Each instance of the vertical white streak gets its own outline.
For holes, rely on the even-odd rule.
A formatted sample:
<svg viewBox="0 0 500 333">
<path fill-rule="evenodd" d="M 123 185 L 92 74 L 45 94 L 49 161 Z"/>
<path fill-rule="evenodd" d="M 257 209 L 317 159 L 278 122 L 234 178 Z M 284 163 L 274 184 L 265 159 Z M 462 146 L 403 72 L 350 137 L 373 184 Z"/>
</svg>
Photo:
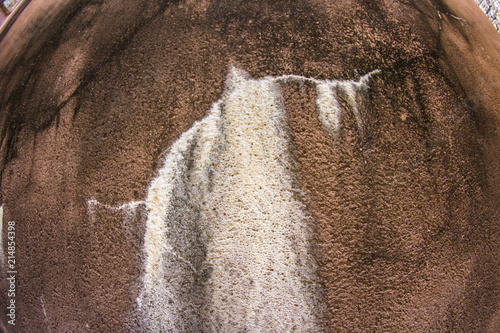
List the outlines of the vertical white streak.
<svg viewBox="0 0 500 333">
<path fill-rule="evenodd" d="M 363 100 L 366 96 L 369 82 L 372 76 L 380 73 L 380 70 L 375 70 L 360 78 L 359 82 L 353 81 L 324 81 L 313 79 L 309 79 L 303 78 L 303 80 L 313 81 L 316 85 L 317 93 L 316 105 L 318 106 L 319 118 L 324 128 L 333 134 L 334 139 L 338 139 L 340 133 L 342 117 L 342 110 L 338 101 L 339 95 L 345 100 L 356 121 L 356 125 L 361 136 L 364 135 L 363 115 L 361 113 L 361 106 L 358 102 Z"/>
<path fill-rule="evenodd" d="M 142 289 L 137 301 L 144 331 L 151 332 L 321 332 L 322 306 L 322 289 L 315 274 L 318 265 L 309 251 L 311 235 L 304 205 L 296 198 L 288 146 L 289 140 L 285 124 L 279 83 L 288 81 L 311 82 L 316 84 L 318 95 L 316 100 L 322 125 L 338 137 L 341 126 L 342 111 L 338 99 L 339 93 L 345 99 L 362 135 L 363 125 L 358 103 L 373 72 L 356 82 L 323 81 L 294 75 L 253 79 L 241 69 L 232 68 L 222 98 L 214 104 L 207 117 L 196 123 L 173 144 L 165 158 L 164 164 L 150 186 L 146 202 L 149 211 L 146 226 L 144 251 L 146 258 Z"/>
<path fill-rule="evenodd" d="M 325 82 L 320 82 L 322 83 L 317 83 L 317 98 L 316 102 L 318 107 L 319 115 L 319 119 L 323 126 L 333 134 L 334 138 L 338 138 L 340 130 L 342 113 L 337 97 L 337 86 L 336 82 L 330 84 Z"/>
<path fill-rule="evenodd" d="M 42 309 L 43 314 L 44 316 L 44 320 L 46 321 L 48 320 L 46 310 L 44 305 L 43 296 L 44 295 L 40 296 L 40 301 Z"/>
<path fill-rule="evenodd" d="M 316 266 L 314 258 L 308 253 L 310 237 L 303 205 L 293 197 L 292 177 L 288 169 L 287 139 L 284 131 L 278 85 L 271 79 L 255 80 L 239 80 L 238 84 L 225 100 L 224 131 L 226 139 L 226 148 L 221 156 L 214 182 L 214 189 L 210 196 L 210 209 L 205 212 L 211 224 L 212 241 L 208 244 L 207 261 L 211 264 L 212 272 L 208 287 L 210 298 L 209 321 L 214 324 L 213 331 L 222 332 L 285 332 L 289 331 L 308 332 L 319 331 L 317 307 L 319 287 L 315 275 Z"/>
<path fill-rule="evenodd" d="M 200 211 L 204 205 L 204 195 L 208 190 L 213 156 L 212 152 L 219 136 L 220 104 L 216 102 L 207 118 L 197 123 L 179 138 L 166 157 L 164 166 L 149 188 L 147 202 L 149 212 L 146 226 L 145 241 L 146 261 L 145 274 L 143 278 L 143 289 L 138 301 L 143 323 L 148 331 L 156 332 L 171 331 L 194 331 L 201 325 L 198 312 L 202 298 L 197 289 L 197 279 L 204 257 L 203 236 L 204 232 L 197 223 L 200 217 Z"/>
<path fill-rule="evenodd" d="M 361 135 L 365 134 L 364 133 L 364 127 L 357 100 L 357 96 L 358 92 L 359 84 L 354 82 L 346 81 L 348 82 L 342 82 L 339 86 L 340 90 L 343 92 L 347 102 L 355 118 L 358 129 Z"/>
</svg>

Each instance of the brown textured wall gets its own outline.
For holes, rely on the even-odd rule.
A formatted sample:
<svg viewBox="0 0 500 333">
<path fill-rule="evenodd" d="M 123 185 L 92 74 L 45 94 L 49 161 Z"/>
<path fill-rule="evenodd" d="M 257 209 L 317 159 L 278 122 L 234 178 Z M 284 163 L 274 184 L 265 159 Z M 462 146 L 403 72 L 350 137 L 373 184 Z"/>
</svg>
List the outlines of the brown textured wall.
<svg viewBox="0 0 500 333">
<path fill-rule="evenodd" d="M 500 328 L 499 234 L 500 192 L 499 116 L 500 37 L 473 1 L 361 1 L 151 1 L 139 4 L 135 1 L 32 1 L 0 42 L 1 201 L 4 206 L 4 219 L 17 221 L 18 304 L 17 332 L 124 332 L 137 330 L 133 315 L 141 271 L 145 207 L 114 209 L 124 203 L 143 200 L 162 155 L 174 141 L 220 97 L 230 63 L 239 66 L 258 79 L 267 75 L 295 74 L 322 79 L 352 79 L 375 69 L 382 70 L 370 83 L 370 102 L 361 109 L 366 130 L 360 134 L 350 113 L 346 113 L 341 139 L 335 140 L 322 129 L 315 115 L 313 86 L 288 83 L 282 87 L 299 182 L 317 231 L 316 253 L 327 298 L 330 331 L 378 331 L 497 332 Z M 6 309 L 5 279 L 0 291 L 0 307 Z M 90 198 L 110 206 L 89 208 Z M 49 14 L 37 16 L 44 5 Z"/>
</svg>

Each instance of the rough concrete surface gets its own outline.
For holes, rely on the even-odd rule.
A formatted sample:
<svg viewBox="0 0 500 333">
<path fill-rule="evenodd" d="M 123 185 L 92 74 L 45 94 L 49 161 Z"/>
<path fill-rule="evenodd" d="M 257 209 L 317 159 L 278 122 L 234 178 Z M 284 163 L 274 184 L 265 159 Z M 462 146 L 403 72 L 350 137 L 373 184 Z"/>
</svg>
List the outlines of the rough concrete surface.
<svg viewBox="0 0 500 333">
<path fill-rule="evenodd" d="M 82 0 L 31 0 L 0 40 L 0 191 L 2 239 L 2 281 L 0 285 L 0 332 L 279 332 L 500 332 L 500 35 L 473 0 L 318 0 L 294 1 L 186 0 L 182 1 Z M 9 296 L 8 238 L 9 222 L 15 221 L 15 297 Z M 15 326 L 9 323 L 7 304 L 15 299 Z M 363 76 L 378 69 L 367 84 Z M 209 120 L 218 112 L 216 124 Z"/>
</svg>

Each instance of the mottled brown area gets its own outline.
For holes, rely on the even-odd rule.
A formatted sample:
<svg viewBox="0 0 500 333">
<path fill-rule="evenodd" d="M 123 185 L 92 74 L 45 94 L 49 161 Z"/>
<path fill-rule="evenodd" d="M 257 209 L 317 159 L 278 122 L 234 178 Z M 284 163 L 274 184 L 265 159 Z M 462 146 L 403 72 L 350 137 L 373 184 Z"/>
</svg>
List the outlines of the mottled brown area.
<svg viewBox="0 0 500 333">
<path fill-rule="evenodd" d="M 166 9 L 163 1 L 139 14 L 131 11 L 142 9 L 127 3 L 109 2 L 87 3 L 76 8 L 71 7 L 72 15 L 51 23 L 58 28 L 49 35 L 60 45 L 55 47 L 28 45 L 24 55 L 15 63 L 3 63 L 2 70 L 14 79 L 19 71 L 22 79 L 3 80 L 2 85 L 16 86 L 12 90 L 2 89 L 2 120 L 5 130 L 2 151 L 6 165 L 3 170 L 2 195 L 6 218 L 17 221 L 19 274 L 18 297 L 18 329 L 42 332 L 49 329 L 61 332 L 79 332 L 88 329 L 98 331 L 128 331 L 131 312 L 138 294 L 141 263 L 136 257 L 140 254 L 143 229 L 136 219 L 130 223 L 140 237 L 116 238 L 121 229 L 115 212 L 105 209 L 99 213 L 95 227 L 90 222 L 87 200 L 94 199 L 107 205 L 118 206 L 131 200 L 143 200 L 149 183 L 161 161 L 161 156 L 171 143 L 197 119 L 203 116 L 212 102 L 220 97 L 227 68 L 214 48 L 206 27 L 191 24 L 197 20 L 178 7 Z M 149 21 L 149 29 L 133 31 L 133 24 L 141 25 L 142 15 L 159 16 L 157 20 Z M 48 319 L 42 313 L 40 297 L 43 297 Z M 37 77 L 36 84 L 25 87 L 32 77 Z M 25 62 L 33 63 L 34 70 L 26 69 Z M 42 30 L 41 35 L 46 38 L 47 31 Z"/>
<path fill-rule="evenodd" d="M 362 137 L 350 112 L 343 104 L 344 130 L 336 140 L 322 128 L 318 120 L 315 103 L 316 91 L 311 86 L 289 86 L 284 89 L 287 108 L 289 112 L 296 158 L 301 168 L 302 187 L 308 199 L 308 209 L 317 222 L 318 246 L 321 274 L 327 287 L 327 296 L 332 315 L 332 331 L 351 331 L 362 326 L 368 330 L 384 329 L 402 331 L 446 331 L 451 324 L 464 331 L 479 327 L 478 318 L 464 320 L 459 317 L 465 313 L 477 313 L 484 311 L 483 306 L 469 308 L 465 298 L 467 294 L 477 292 L 478 287 L 471 280 L 471 271 L 483 269 L 475 249 L 479 246 L 477 232 L 485 218 L 480 204 L 482 200 L 480 189 L 482 180 L 474 165 L 481 167 L 475 152 L 469 148 L 475 144 L 471 137 L 474 127 L 465 110 L 449 109 L 445 105 L 458 105 L 456 98 L 444 91 L 445 84 L 436 77 L 417 77 L 413 73 L 401 81 L 410 90 L 414 90 L 416 85 L 425 86 L 420 92 L 419 101 L 383 83 L 389 80 L 382 75 L 372 83 L 372 103 L 362 110 L 365 121 L 372 124 Z M 452 120 L 450 113 L 462 113 L 463 120 L 458 125 Z M 423 115 L 420 102 L 426 110 L 433 109 L 433 115 Z M 400 101 L 397 113 L 390 101 Z M 437 98 L 431 93 L 438 90 L 442 91 Z M 491 280 L 484 282 L 493 287 Z"/>
<path fill-rule="evenodd" d="M 255 76 L 294 74 L 321 79 L 352 79 L 378 68 L 383 72 L 374 77 L 362 113 L 364 132 L 360 132 L 346 102 L 342 102 L 344 123 L 338 140 L 323 130 L 317 116 L 314 86 L 287 83 L 282 86 L 300 185 L 305 193 L 307 208 L 316 223 L 317 241 L 315 248 L 327 296 L 331 332 L 381 331 L 398 332 L 496 332 L 500 330 L 500 151 L 498 147 L 500 131 L 500 37 L 473 0 L 413 1 L 376 0 L 244 1 L 64 1 L 32 0 L 0 42 L 1 201 L 4 206 L 4 221 L 17 221 L 18 307 L 17 332 L 136 332 L 133 315 L 142 269 L 141 249 L 145 209 L 140 205 L 131 213 L 113 208 L 128 202 L 142 201 L 168 147 L 219 99 L 231 63 Z M 5 279 L 0 288 L 0 308 L 6 309 Z M 90 198 L 107 205 L 89 208 Z"/>
<path fill-rule="evenodd" d="M 87 211 L 89 223 L 86 227 L 90 230 L 88 249 L 90 253 L 84 259 L 84 264 L 86 268 L 85 277 L 89 284 L 96 287 L 91 288 L 89 298 L 91 302 L 89 309 L 93 314 L 94 321 L 89 324 L 91 330 L 98 331 L 120 331 L 125 328 L 133 331 L 137 324 L 131 319 L 134 315 L 130 305 L 136 301 L 131 296 L 139 293 L 141 267 L 144 260 L 142 253 L 143 241 L 143 235 L 141 231 L 145 227 L 144 222 L 146 218 L 146 209 L 145 204 L 140 204 L 121 208 L 121 209 L 106 207 L 96 203 L 91 203 Z M 114 318 L 113 323 L 106 318 Z M 104 285 L 103 281 L 110 281 Z M 111 287 L 113 293 L 108 292 Z"/>
</svg>

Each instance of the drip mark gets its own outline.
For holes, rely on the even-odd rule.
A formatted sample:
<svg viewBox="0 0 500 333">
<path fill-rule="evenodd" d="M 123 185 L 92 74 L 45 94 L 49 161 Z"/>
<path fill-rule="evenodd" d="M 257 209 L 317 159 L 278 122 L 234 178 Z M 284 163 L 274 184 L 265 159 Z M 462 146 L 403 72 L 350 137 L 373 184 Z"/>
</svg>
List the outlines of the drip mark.
<svg viewBox="0 0 500 333">
<path fill-rule="evenodd" d="M 341 127 L 342 113 L 338 97 L 342 96 L 353 114 L 360 134 L 363 135 L 363 120 L 359 103 L 365 97 L 370 77 L 380 71 L 374 71 L 364 76 L 358 81 L 338 81 L 320 80 L 294 75 L 253 79 L 241 69 L 232 67 L 221 99 L 214 104 L 206 117 L 197 122 L 176 141 L 165 156 L 163 166 L 149 188 L 146 202 L 148 210 L 144 243 L 145 261 L 142 290 L 137 300 L 139 318 L 147 332 L 236 331 L 262 332 L 299 330 L 305 332 L 321 332 L 324 310 L 323 288 L 316 274 L 317 264 L 309 249 L 312 236 L 305 206 L 296 196 L 301 191 L 294 187 L 293 176 L 290 172 L 291 159 L 287 149 L 288 137 L 284 124 L 284 108 L 281 104 L 280 84 L 284 82 L 310 82 L 316 84 L 318 115 L 321 123 L 337 140 Z M 91 200 L 88 207 L 97 203 Z"/>
<path fill-rule="evenodd" d="M 44 295 L 40 296 L 40 301 L 42 309 L 43 314 L 44 316 L 44 320 L 46 321 L 48 320 L 46 310 L 44 305 L 43 296 Z"/>
</svg>

